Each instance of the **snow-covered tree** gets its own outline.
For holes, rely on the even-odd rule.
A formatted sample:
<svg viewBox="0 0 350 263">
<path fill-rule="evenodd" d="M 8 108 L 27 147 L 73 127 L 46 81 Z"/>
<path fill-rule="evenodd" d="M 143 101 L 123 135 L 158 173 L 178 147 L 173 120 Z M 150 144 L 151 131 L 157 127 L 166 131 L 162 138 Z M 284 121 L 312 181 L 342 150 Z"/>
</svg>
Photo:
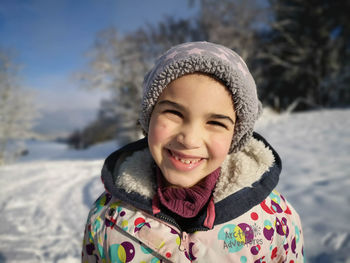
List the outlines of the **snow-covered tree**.
<svg viewBox="0 0 350 263">
<path fill-rule="evenodd" d="M 263 59 L 264 73 L 266 77 L 264 97 L 270 103 L 277 102 L 283 110 L 298 101 L 306 101 L 310 106 L 314 105 L 332 107 L 350 103 L 350 76 L 348 71 L 350 63 L 350 28 L 349 17 L 350 1 L 316 0 L 309 1 L 293 0 L 269 0 L 273 13 L 273 17 L 271 25 L 272 29 L 260 54 Z"/>
<path fill-rule="evenodd" d="M 0 49 L 0 165 L 5 163 L 5 161 L 18 155 L 21 150 L 19 147 L 19 142 L 31 136 L 31 129 L 34 123 L 34 120 L 37 116 L 37 112 L 32 99 L 32 94 L 20 84 L 20 81 L 18 73 L 18 66 L 14 64 L 11 56 L 9 52 L 3 49 Z"/>
<path fill-rule="evenodd" d="M 117 126 L 116 137 L 123 138 L 125 142 L 138 138 L 139 134 L 137 130 L 138 109 L 142 94 L 141 86 L 144 75 L 146 71 L 142 47 L 142 42 L 128 36 L 121 37 L 117 31 L 113 28 L 109 28 L 99 33 L 96 38 L 95 44 L 88 54 L 91 59 L 88 70 L 85 73 L 79 74 L 83 87 L 108 90 L 110 93 L 110 98 L 101 102 L 101 110 L 103 117 L 107 114 L 112 115 L 113 119 L 109 116 L 109 120 L 117 122 Z"/>
<path fill-rule="evenodd" d="M 206 32 L 206 39 L 212 42 L 219 43 L 232 49 L 239 53 L 244 60 L 249 63 L 254 57 L 258 48 L 257 43 L 257 32 L 267 24 L 268 10 L 263 6 L 262 1 L 254 0 L 223 0 L 219 1 L 215 0 L 200 0 L 200 9 L 199 22 L 202 28 L 202 30 Z"/>
</svg>

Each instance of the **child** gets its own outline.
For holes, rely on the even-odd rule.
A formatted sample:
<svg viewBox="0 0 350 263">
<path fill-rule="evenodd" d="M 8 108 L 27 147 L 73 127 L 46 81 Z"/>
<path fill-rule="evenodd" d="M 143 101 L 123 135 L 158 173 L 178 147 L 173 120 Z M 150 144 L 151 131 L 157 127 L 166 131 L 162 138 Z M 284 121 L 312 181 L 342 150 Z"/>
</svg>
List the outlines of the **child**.
<svg viewBox="0 0 350 263">
<path fill-rule="evenodd" d="M 98 198 L 90 212 L 86 226 L 82 257 L 82 262 L 303 262 L 303 238 L 299 216 L 282 195 L 275 191 L 281 169 L 281 160 L 273 148 L 259 135 L 253 132 L 254 123 L 261 113 L 261 105 L 257 97 L 255 83 L 243 60 L 231 50 L 220 45 L 206 42 L 193 42 L 179 45 L 172 48 L 159 58 L 152 70 L 146 75 L 140 120 L 147 137 L 128 145 L 113 153 L 106 159 L 102 172 L 102 178 L 106 191 Z"/>
</svg>

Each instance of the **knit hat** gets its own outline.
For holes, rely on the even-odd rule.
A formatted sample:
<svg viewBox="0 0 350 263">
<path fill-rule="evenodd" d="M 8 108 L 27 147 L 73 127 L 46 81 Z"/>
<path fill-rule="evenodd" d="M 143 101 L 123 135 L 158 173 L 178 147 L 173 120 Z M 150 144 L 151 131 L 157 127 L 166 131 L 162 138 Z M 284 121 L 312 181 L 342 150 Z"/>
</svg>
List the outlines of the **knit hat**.
<svg viewBox="0 0 350 263">
<path fill-rule="evenodd" d="M 256 85 L 254 80 L 242 58 L 233 51 L 221 45 L 207 42 L 188 42 L 173 47 L 162 55 L 156 62 L 154 67 L 146 75 L 144 79 L 142 105 L 140 116 L 140 124 L 147 135 L 150 120 L 153 109 L 162 92 L 170 82 L 184 75 L 198 72 L 210 75 L 222 81 L 231 93 L 236 114 L 236 122 L 230 152 L 237 152 L 242 148 L 252 135 L 255 122 L 261 114 L 261 104 L 257 97 Z"/>
</svg>

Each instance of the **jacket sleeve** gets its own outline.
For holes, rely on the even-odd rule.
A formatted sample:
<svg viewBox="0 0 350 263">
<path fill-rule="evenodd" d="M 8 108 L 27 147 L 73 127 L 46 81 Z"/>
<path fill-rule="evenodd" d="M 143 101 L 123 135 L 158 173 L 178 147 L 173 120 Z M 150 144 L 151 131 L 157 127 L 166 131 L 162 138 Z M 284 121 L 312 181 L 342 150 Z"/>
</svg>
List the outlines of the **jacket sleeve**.
<svg viewBox="0 0 350 263">
<path fill-rule="evenodd" d="M 266 200 L 261 207 L 265 212 L 264 231 L 263 229 L 264 236 L 267 240 L 271 240 L 270 246 L 264 247 L 267 248 L 265 256 L 271 261 L 267 262 L 304 262 L 303 243 L 303 234 L 302 227 L 299 215 L 293 207 L 281 194 L 274 190 Z M 274 236 L 272 238 L 267 235 L 270 233 Z M 265 230 L 270 229 L 270 232 Z"/>
<path fill-rule="evenodd" d="M 83 242 L 82 247 L 82 263 L 99 262 L 105 262 L 105 255 L 103 245 L 102 247 L 103 241 L 101 239 L 103 228 L 104 219 L 102 218 L 103 212 L 105 209 L 105 205 L 108 201 L 108 197 L 105 192 L 97 199 L 89 213 L 87 221 L 85 227 Z"/>
<path fill-rule="evenodd" d="M 300 218 L 296 211 L 290 205 L 293 215 L 293 222 L 290 231 L 291 232 L 290 239 L 291 239 L 289 248 L 286 259 L 287 259 L 286 262 L 305 262 L 304 255 L 304 243 L 303 232 L 301 223 Z"/>
<path fill-rule="evenodd" d="M 99 250 L 97 248 L 96 250 L 97 244 L 98 243 L 95 243 L 93 238 L 91 238 L 91 230 L 89 230 L 89 229 L 91 225 L 90 224 L 86 224 L 85 228 L 84 235 L 82 250 L 82 263 L 92 263 L 101 262 L 101 255 Z"/>
</svg>

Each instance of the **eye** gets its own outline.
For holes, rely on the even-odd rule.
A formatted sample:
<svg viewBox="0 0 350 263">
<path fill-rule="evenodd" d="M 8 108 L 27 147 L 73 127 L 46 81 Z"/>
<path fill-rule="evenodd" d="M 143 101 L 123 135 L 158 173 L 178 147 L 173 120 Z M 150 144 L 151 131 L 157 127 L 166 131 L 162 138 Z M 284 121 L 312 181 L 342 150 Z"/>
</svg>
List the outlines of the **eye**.
<svg viewBox="0 0 350 263">
<path fill-rule="evenodd" d="M 217 121 L 209 121 L 208 124 L 215 126 L 222 127 L 226 129 L 227 129 L 227 127 L 224 123 Z"/>
<path fill-rule="evenodd" d="M 183 116 L 180 112 L 175 110 L 168 109 L 164 111 L 163 112 L 163 113 L 167 113 L 175 115 L 182 118 Z"/>
</svg>

